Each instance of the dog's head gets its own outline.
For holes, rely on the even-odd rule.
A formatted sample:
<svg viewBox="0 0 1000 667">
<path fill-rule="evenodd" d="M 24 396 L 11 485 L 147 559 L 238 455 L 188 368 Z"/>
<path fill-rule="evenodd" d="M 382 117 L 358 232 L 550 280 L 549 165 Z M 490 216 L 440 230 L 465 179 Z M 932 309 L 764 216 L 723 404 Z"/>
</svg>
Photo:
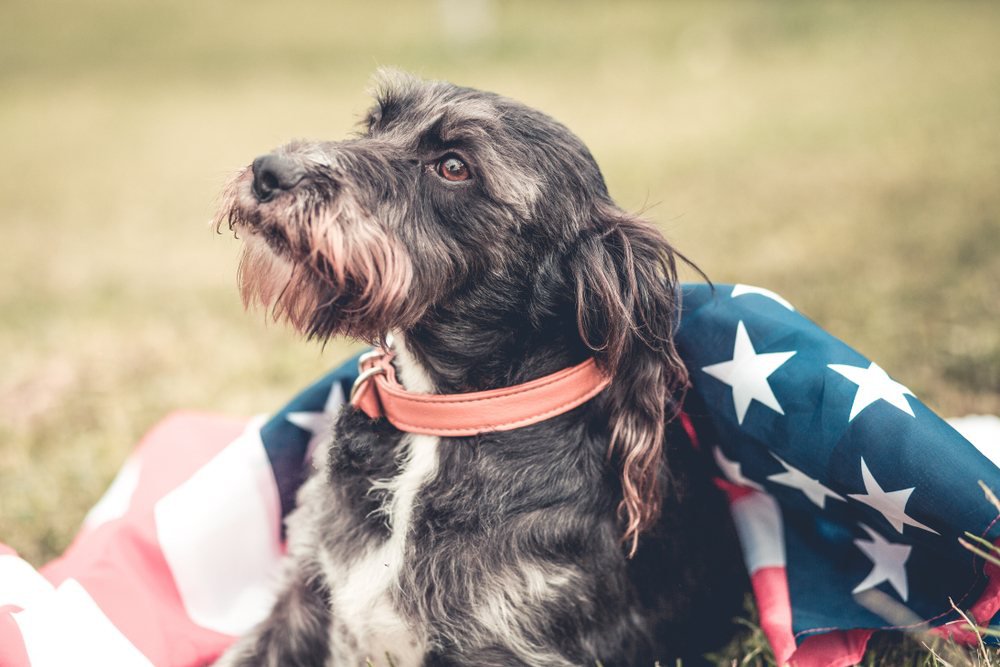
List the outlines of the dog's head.
<svg viewBox="0 0 1000 667">
<path fill-rule="evenodd" d="M 584 144 L 564 126 L 534 109 L 493 94 L 391 72 L 380 75 L 375 94 L 377 101 L 358 136 L 341 142 L 294 142 L 260 158 L 232 180 L 217 221 L 230 226 L 245 242 L 239 280 L 245 304 L 261 304 L 308 336 L 323 339 L 338 333 L 377 343 L 391 330 L 405 331 L 421 325 L 475 285 L 483 308 L 503 306 L 521 317 L 524 327 L 557 313 L 568 313 L 574 339 L 590 350 L 614 381 L 604 395 L 610 410 L 611 450 L 622 468 L 624 534 L 632 541 L 655 520 L 659 509 L 663 429 L 688 378 L 672 342 L 678 310 L 674 251 L 653 226 L 619 209 L 611 199 L 598 166 Z"/>
</svg>

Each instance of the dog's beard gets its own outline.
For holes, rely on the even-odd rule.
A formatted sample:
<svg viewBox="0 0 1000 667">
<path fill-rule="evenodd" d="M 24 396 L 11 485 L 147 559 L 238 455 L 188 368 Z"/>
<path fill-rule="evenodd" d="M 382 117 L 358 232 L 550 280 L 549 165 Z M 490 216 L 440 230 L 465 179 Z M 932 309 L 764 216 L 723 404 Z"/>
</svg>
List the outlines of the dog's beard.
<svg viewBox="0 0 1000 667">
<path fill-rule="evenodd" d="M 245 307 L 262 306 L 277 320 L 286 321 L 308 337 L 322 339 L 341 334 L 375 343 L 380 341 L 388 331 L 413 325 L 424 309 L 410 294 L 413 278 L 413 263 L 397 241 L 348 197 L 342 194 L 332 205 L 325 202 L 313 191 L 296 192 L 294 197 L 283 195 L 281 200 L 262 204 L 253 199 L 246 176 L 239 176 L 227 189 L 216 223 L 219 228 L 225 223 L 245 242 L 238 272 L 238 282 Z"/>
</svg>

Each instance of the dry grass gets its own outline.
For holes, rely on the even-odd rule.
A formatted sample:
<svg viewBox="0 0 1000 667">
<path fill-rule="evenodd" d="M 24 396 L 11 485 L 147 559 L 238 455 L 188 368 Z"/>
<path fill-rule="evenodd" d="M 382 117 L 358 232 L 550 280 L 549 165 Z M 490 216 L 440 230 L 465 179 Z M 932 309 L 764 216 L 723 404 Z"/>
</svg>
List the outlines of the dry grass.
<svg viewBox="0 0 1000 667">
<path fill-rule="evenodd" d="M 945 415 L 1000 410 L 1000 5 L 983 3 L 505 3 L 494 8 L 493 28 L 475 36 L 443 19 L 476 3 L 351 3 L 178 2 L 154 4 L 111 0 L 33 3 L 17 0 L 0 6 L 0 233 L 0 536 L 35 563 L 60 552 L 137 437 L 160 416 L 178 406 L 245 413 L 272 409 L 346 352 L 349 343 L 332 343 L 324 353 L 240 311 L 234 286 L 235 242 L 208 231 L 215 195 L 230 170 L 292 136 L 336 138 L 344 134 L 367 103 L 362 90 L 376 65 L 396 64 L 421 74 L 497 90 L 547 110 L 576 130 L 592 147 L 617 198 L 629 209 L 652 205 L 649 215 L 716 280 L 763 284 L 784 293 L 814 319 L 870 355 Z M 751 639 L 732 653 L 764 665 L 767 650 Z"/>
</svg>

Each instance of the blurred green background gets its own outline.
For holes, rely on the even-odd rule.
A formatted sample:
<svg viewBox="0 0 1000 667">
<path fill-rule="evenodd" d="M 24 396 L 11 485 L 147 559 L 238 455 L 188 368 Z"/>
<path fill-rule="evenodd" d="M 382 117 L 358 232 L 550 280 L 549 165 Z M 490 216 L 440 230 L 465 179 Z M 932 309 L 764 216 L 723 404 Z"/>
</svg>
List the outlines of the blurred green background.
<svg viewBox="0 0 1000 667">
<path fill-rule="evenodd" d="M 866 353 L 944 415 L 1000 410 L 1000 3 L 839 3 L 383 2 L 376 3 L 98 0 L 89 2 L 5 0 L 0 6 L 0 518 L 0 537 L 37 564 L 60 552 L 141 433 L 171 409 L 190 408 L 249 414 L 273 409 L 345 354 L 351 343 L 309 344 L 241 307 L 234 283 L 238 243 L 208 227 L 219 190 L 232 171 L 289 138 L 338 138 L 351 131 L 368 103 L 364 90 L 376 66 L 394 65 L 422 75 L 501 92 L 547 111 L 576 131 L 593 150 L 620 205 L 646 212 L 713 280 L 758 284 L 779 291 L 819 323 Z"/>
</svg>

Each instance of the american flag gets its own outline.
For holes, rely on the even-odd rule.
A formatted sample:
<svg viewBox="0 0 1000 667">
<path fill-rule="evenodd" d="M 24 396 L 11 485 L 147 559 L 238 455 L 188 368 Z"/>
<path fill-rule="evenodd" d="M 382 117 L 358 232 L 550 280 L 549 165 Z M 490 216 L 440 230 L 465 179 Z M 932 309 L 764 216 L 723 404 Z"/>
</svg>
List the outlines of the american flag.
<svg viewBox="0 0 1000 667">
<path fill-rule="evenodd" d="M 267 615 L 275 599 L 284 547 L 282 518 L 294 507 L 295 493 L 310 463 L 310 448 L 327 435 L 333 413 L 339 409 L 358 369 L 356 357 L 309 387 L 275 415 L 247 420 L 212 414 L 181 412 L 168 416 L 142 439 L 103 497 L 88 514 L 77 537 L 62 557 L 37 571 L 0 543 L 0 667 L 121 666 L 192 667 L 209 664 L 240 636 Z"/>
<path fill-rule="evenodd" d="M 768 290 L 745 285 L 685 286 L 684 307 L 677 342 L 694 384 L 685 406 L 702 446 L 710 447 L 727 489 L 764 629 L 780 664 L 836 665 L 857 663 L 874 629 L 922 630 L 933 626 L 964 640 L 971 639 L 950 600 L 986 625 L 1000 609 L 1000 576 L 957 542 L 968 531 L 993 543 L 1000 535 L 996 508 L 986 500 L 979 481 L 1000 492 L 1000 430 L 996 421 L 965 422 L 967 428 L 986 432 L 986 438 L 966 439 L 878 366 L 801 315 L 788 301 Z"/>
<path fill-rule="evenodd" d="M 697 441 L 718 463 L 721 486 L 729 495 L 764 630 L 781 664 L 837 666 L 857 662 L 873 629 L 904 626 L 931 627 L 970 640 L 948 598 L 986 625 L 1000 610 L 1000 576 L 956 543 L 965 530 L 994 542 L 1000 533 L 995 510 L 983 497 L 978 480 L 1000 491 L 1000 419 L 965 420 L 968 441 L 878 366 L 816 326 L 775 293 L 746 285 L 684 286 L 684 310 L 677 341 L 694 383 L 684 409 Z M 282 519 L 294 506 L 295 492 L 309 467 L 311 449 L 328 437 L 331 416 L 340 408 L 358 370 L 356 357 L 313 384 L 272 417 L 247 420 L 189 412 L 170 415 L 142 440 L 63 556 L 38 571 L 0 544 L 0 666 L 100 665 L 186 667 L 207 664 L 267 614 L 275 595 L 283 551 Z"/>
</svg>

